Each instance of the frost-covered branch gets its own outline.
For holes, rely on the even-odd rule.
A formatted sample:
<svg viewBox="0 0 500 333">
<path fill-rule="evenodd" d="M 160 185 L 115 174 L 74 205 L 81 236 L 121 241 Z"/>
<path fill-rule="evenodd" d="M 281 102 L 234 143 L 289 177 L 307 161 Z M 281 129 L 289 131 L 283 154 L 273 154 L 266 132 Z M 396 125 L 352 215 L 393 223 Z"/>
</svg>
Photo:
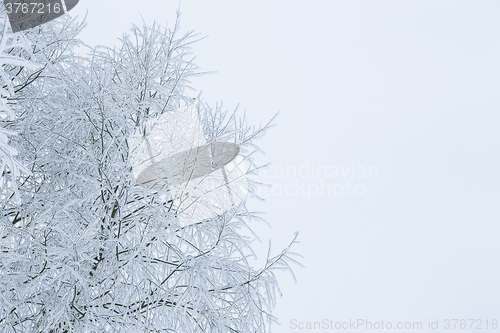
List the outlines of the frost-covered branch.
<svg viewBox="0 0 500 333">
<path fill-rule="evenodd" d="M 28 165 L 30 176 L 23 178 L 19 185 L 20 205 L 3 205 L 0 214 L 0 245 L 2 250 L 0 264 L 0 331 L 11 332 L 206 332 L 267 332 L 278 289 L 275 271 L 290 268 L 289 264 L 295 262 L 291 248 L 297 240 L 276 256 L 269 255 L 263 267 L 255 267 L 249 259 L 256 256 L 251 244 L 255 237 L 249 225 L 261 217 L 247 208 L 246 203 L 259 185 L 253 175 L 259 166 L 255 159 L 258 148 L 256 142 L 272 125 L 274 118 L 260 127 L 251 126 L 237 111 L 229 113 L 220 106 L 210 107 L 199 96 L 195 99 L 188 95 L 190 78 L 200 73 L 193 61 L 190 45 L 199 38 L 191 32 L 181 35 L 178 19 L 171 30 L 158 25 L 134 27 L 115 49 L 99 47 L 82 56 L 74 55 L 75 37 L 81 26 L 72 20 L 56 21 L 35 28 L 26 35 L 31 44 L 31 61 L 43 64 L 35 73 L 20 74 L 14 88 L 18 87 L 15 98 L 15 119 L 9 130 L 17 132 L 18 158 Z M 159 188 L 139 187 L 133 168 L 130 135 L 159 119 L 179 119 L 166 117 L 188 106 L 201 124 L 200 140 L 210 147 L 223 141 L 237 146 L 241 158 L 234 169 L 216 166 L 212 156 L 210 173 L 220 172 L 226 183 L 213 185 L 212 190 L 228 190 L 231 206 L 224 209 L 217 208 L 218 200 L 196 206 L 198 210 L 214 210 L 216 214 L 204 215 L 195 210 L 202 218 L 186 224 L 180 222 L 182 197 L 177 202 L 171 185 Z M 236 201 L 229 187 L 245 178 L 249 194 Z M 199 191 L 208 175 L 199 175 L 180 184 L 198 181 L 200 186 L 189 193 Z M 204 201 L 201 196 L 188 204 L 193 205 Z M 199 151 L 196 144 L 186 151 Z M 165 123 L 166 128 L 179 124 Z M 236 169 L 242 174 L 229 174 Z"/>
</svg>

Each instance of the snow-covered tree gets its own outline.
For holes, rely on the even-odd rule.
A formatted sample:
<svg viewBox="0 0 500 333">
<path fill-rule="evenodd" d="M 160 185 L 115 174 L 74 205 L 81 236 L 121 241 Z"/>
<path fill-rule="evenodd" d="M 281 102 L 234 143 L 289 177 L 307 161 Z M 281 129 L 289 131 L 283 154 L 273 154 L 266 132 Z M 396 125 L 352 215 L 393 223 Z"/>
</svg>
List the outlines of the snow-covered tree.
<svg viewBox="0 0 500 333">
<path fill-rule="evenodd" d="M 249 221 L 261 219 L 258 213 L 248 211 L 245 199 L 226 211 L 188 225 L 179 223 L 179 212 L 167 189 L 154 189 L 138 186 L 133 174 L 128 137 L 146 123 L 183 108 L 190 107 L 197 111 L 207 143 L 229 142 L 239 147 L 248 188 L 248 198 L 257 197 L 255 189 L 260 185 L 254 178 L 257 168 L 253 156 L 259 150 L 254 141 L 262 136 L 272 123 L 257 127 L 248 125 L 244 116 L 205 104 L 199 95 L 193 99 L 188 93 L 190 77 L 200 74 L 191 57 L 191 44 L 198 39 L 192 31 L 179 36 L 179 21 L 170 29 L 157 26 L 132 27 L 130 36 L 125 34 L 116 48 L 97 47 L 84 56 L 77 56 L 72 50 L 80 43 L 76 37 L 82 26 L 66 17 L 15 35 L 23 36 L 30 47 L 20 56 L 39 67 L 22 72 L 23 63 L 13 63 L 7 69 L 16 80 L 11 81 L 9 133 L 19 133 L 10 140 L 19 153 L 16 164 L 6 164 L 13 180 L 17 176 L 17 184 L 10 183 L 19 193 L 19 202 L 7 195 L 0 203 L 0 332 L 267 332 L 274 318 L 271 314 L 278 288 L 274 271 L 281 269 L 290 270 L 289 263 L 295 262 L 289 246 L 274 257 L 269 254 L 262 267 L 255 267 L 250 259 L 254 254 L 251 245 L 256 236 L 250 237 Z M 12 173 L 16 165 L 26 169 L 24 173 Z"/>
<path fill-rule="evenodd" d="M 0 200 L 14 197 L 15 201 L 19 204 L 19 195 L 16 182 L 21 173 L 29 174 L 29 171 L 20 164 L 15 158 L 18 153 L 16 149 L 9 145 L 9 137 L 18 133 L 6 129 L 6 125 L 10 122 L 14 121 L 15 117 L 9 105 L 9 98 L 15 97 L 14 84 L 17 74 L 10 75 L 13 68 L 20 70 L 23 68 L 34 69 L 38 66 L 29 59 L 30 51 L 28 42 L 24 38 L 23 34 L 14 34 L 8 31 L 9 24 L 6 16 L 4 16 L 1 28 L 2 34 L 0 37 L 0 77 L 2 81 L 0 88 L 0 120 L 3 124 L 0 127 Z"/>
</svg>

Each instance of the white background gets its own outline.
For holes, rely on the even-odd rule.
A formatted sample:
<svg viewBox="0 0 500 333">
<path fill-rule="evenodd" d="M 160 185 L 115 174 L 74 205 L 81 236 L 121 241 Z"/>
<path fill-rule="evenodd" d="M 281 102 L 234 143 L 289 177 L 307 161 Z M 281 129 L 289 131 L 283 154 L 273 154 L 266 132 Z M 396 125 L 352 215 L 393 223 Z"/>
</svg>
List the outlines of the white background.
<svg viewBox="0 0 500 333">
<path fill-rule="evenodd" d="M 253 204 L 256 209 L 264 210 L 272 228 L 256 225 L 265 247 L 269 238 L 273 239 L 273 249 L 278 252 L 299 230 L 301 244 L 294 249 L 303 255 L 305 268 L 296 268 L 297 285 L 289 275 L 280 275 L 283 297 L 279 298 L 275 313 L 283 325 L 274 327 L 274 332 L 292 332 L 290 320 L 306 321 L 364 319 L 376 322 L 422 321 L 426 329 L 429 319 L 438 320 L 442 332 L 445 319 L 500 319 L 499 255 L 500 143 L 500 1 L 325 1 L 199 1 L 183 0 L 181 6 L 181 31 L 194 30 L 207 38 L 193 46 L 201 70 L 219 72 L 191 81 L 209 103 L 223 100 L 226 108 L 232 111 L 239 103 L 256 125 L 279 111 L 278 124 L 260 143 L 266 154 L 258 156 L 261 163 L 272 162 L 272 167 L 262 179 L 274 185 L 274 194 L 264 195 L 266 202 Z M 173 24 L 178 2 L 161 0 L 82 0 L 71 13 L 83 17 L 88 10 L 88 25 L 81 37 L 87 44 L 112 46 L 133 24 L 142 25 L 141 13 L 147 23 Z M 320 183 L 345 187 L 343 195 L 313 192 Z M 339 178 L 311 175 L 321 167 L 339 168 Z M 356 171 L 372 166 L 378 167 L 378 176 L 359 178 Z M 363 195 L 347 194 L 347 181 L 365 190 Z M 279 168 L 290 169 L 288 176 L 278 174 Z M 301 168 L 303 178 L 290 172 Z M 289 195 L 279 192 L 287 186 Z"/>
</svg>

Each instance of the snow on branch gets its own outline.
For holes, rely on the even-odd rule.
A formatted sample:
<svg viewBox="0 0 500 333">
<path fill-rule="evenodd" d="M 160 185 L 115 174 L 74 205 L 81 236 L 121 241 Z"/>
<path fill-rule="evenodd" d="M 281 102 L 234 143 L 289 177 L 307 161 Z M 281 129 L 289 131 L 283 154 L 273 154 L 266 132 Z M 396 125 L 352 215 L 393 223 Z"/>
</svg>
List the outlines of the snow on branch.
<svg viewBox="0 0 500 333">
<path fill-rule="evenodd" d="M 15 96 L 13 78 L 8 75 L 5 70 L 6 67 L 19 67 L 33 70 L 40 66 L 39 65 L 23 57 L 10 54 L 14 48 L 19 48 L 29 53 L 30 51 L 30 46 L 22 33 L 13 33 L 8 29 L 9 25 L 6 15 L 3 20 L 3 25 L 2 34 L 0 37 L 0 76 L 1 80 L 0 93 L 0 126 L 0 144 L 0 201 L 9 197 L 7 188 L 14 189 L 14 199 L 17 204 L 21 203 L 17 185 L 17 180 L 21 173 L 27 174 L 31 173 L 13 157 L 19 153 L 16 149 L 9 145 L 9 136 L 17 135 L 17 133 L 6 129 L 4 124 L 15 121 L 15 116 L 9 105 L 9 99 Z"/>
</svg>

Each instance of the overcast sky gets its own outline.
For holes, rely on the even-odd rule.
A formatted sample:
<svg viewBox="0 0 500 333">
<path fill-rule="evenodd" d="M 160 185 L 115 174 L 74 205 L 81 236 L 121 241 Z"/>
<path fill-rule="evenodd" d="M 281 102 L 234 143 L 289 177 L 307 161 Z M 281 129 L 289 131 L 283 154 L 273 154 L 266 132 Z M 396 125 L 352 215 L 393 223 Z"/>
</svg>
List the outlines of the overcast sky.
<svg viewBox="0 0 500 333">
<path fill-rule="evenodd" d="M 444 331 L 445 319 L 478 319 L 487 320 L 500 319 L 500 227 L 499 223 L 500 177 L 500 1 L 352 1 L 202 1 L 182 0 L 181 31 L 194 30 L 207 38 L 193 46 L 201 70 L 218 72 L 193 80 L 193 85 L 209 103 L 222 101 L 230 111 L 239 104 L 254 123 L 268 119 L 279 110 L 278 124 L 260 143 L 266 154 L 258 157 L 261 163 L 272 162 L 272 167 L 261 177 L 272 185 L 264 203 L 252 203 L 254 208 L 268 212 L 266 216 L 272 227 L 256 226 L 264 242 L 271 237 L 274 251 L 279 251 L 299 230 L 301 243 L 295 250 L 303 255 L 305 268 L 296 268 L 297 285 L 289 275 L 280 275 L 283 294 L 274 313 L 282 323 L 274 332 L 294 332 L 289 321 L 345 321 L 360 319 L 378 322 L 422 321 L 425 332 L 429 321 L 439 320 L 439 331 Z M 71 13 L 82 17 L 88 10 L 88 25 L 81 37 L 87 44 L 112 46 L 121 34 L 142 21 L 171 24 L 179 2 L 162 0 L 82 0 Z"/>
</svg>

